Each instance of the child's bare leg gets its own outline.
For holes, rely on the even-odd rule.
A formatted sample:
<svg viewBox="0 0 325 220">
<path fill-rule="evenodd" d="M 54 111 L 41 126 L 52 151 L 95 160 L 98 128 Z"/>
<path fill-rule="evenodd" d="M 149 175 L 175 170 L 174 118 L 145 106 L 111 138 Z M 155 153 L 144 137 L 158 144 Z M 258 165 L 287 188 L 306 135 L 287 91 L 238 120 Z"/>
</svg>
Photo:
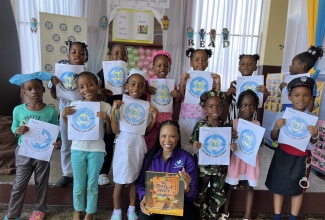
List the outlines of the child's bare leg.
<svg viewBox="0 0 325 220">
<path fill-rule="evenodd" d="M 136 192 L 136 188 L 135 183 L 133 183 L 129 185 L 129 192 L 130 206 L 135 206 L 136 204 L 136 194 L 137 196 Z"/>
<path fill-rule="evenodd" d="M 251 212 L 254 196 L 254 188 L 249 185 L 248 181 L 244 181 L 247 183 L 245 183 L 246 187 L 246 208 L 245 212 L 244 219 L 251 219 Z"/>
<path fill-rule="evenodd" d="M 123 188 L 124 185 L 122 184 L 117 184 L 115 183 L 113 194 L 113 198 L 114 208 L 116 210 L 120 209 L 121 205 L 121 200 Z"/>
<path fill-rule="evenodd" d="M 303 198 L 303 194 L 296 196 L 292 196 L 291 200 L 292 204 L 291 210 L 291 214 L 295 216 L 298 216 L 302 203 Z"/>
<path fill-rule="evenodd" d="M 75 210 L 73 214 L 73 220 L 81 220 L 81 218 L 82 212 L 78 211 Z"/>
<path fill-rule="evenodd" d="M 279 194 L 275 194 L 274 192 L 274 213 L 277 214 L 281 214 L 282 207 L 284 196 Z"/>
<path fill-rule="evenodd" d="M 223 207 L 223 213 L 227 215 L 228 215 L 229 210 L 229 206 L 231 198 L 231 195 L 234 188 L 234 185 L 231 185 L 227 184 L 226 187 L 225 193 L 226 197 L 226 201 Z"/>
</svg>

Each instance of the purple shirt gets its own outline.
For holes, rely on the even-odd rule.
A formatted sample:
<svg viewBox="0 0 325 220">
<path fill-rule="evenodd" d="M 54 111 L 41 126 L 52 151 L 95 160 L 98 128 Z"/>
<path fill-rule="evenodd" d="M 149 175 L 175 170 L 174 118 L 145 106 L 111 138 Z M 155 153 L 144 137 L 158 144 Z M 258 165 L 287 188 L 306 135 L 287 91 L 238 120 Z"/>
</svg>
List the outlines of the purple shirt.
<svg viewBox="0 0 325 220">
<path fill-rule="evenodd" d="M 184 168 L 187 173 L 191 176 L 190 191 L 184 195 L 185 202 L 192 202 L 196 200 L 198 196 L 198 182 L 199 174 L 197 164 L 194 157 L 186 151 L 180 148 L 175 148 L 170 158 L 168 158 L 166 162 L 163 161 L 162 154 L 162 147 L 153 157 L 151 165 L 148 170 L 149 171 L 162 172 L 177 173 Z M 144 161 L 140 175 L 136 184 L 136 189 L 140 200 L 140 202 L 145 194 L 145 171 L 146 165 L 148 161 L 148 155 L 151 153 L 148 153 Z"/>
</svg>

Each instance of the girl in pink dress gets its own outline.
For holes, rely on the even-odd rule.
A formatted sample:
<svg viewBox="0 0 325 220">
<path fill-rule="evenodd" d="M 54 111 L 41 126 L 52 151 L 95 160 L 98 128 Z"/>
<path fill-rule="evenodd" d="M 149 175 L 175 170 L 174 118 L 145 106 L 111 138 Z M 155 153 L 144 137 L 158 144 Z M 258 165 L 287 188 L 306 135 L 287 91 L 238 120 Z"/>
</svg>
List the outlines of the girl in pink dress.
<svg viewBox="0 0 325 220">
<path fill-rule="evenodd" d="M 226 188 L 226 202 L 224 206 L 224 212 L 218 220 L 223 220 L 228 219 L 229 215 L 229 211 L 228 210 L 230 202 L 231 196 L 232 191 L 236 185 L 238 185 L 239 181 L 243 180 L 246 191 L 246 206 L 244 220 L 247 220 L 251 218 L 251 210 L 253 202 L 254 191 L 253 187 L 256 187 L 258 183 L 259 173 L 259 159 L 257 153 L 256 160 L 256 165 L 255 167 L 246 163 L 235 155 L 231 153 L 230 165 L 228 166 L 228 170 L 226 179 L 226 183 L 229 185 Z M 238 98 L 237 107 L 239 111 L 239 118 L 249 121 L 257 125 L 260 125 L 259 121 L 253 120 L 253 116 L 257 109 L 259 101 L 258 97 L 254 91 L 250 90 L 246 90 L 241 93 Z M 237 131 L 238 123 L 239 119 L 237 117 L 231 122 L 234 130 Z"/>
</svg>

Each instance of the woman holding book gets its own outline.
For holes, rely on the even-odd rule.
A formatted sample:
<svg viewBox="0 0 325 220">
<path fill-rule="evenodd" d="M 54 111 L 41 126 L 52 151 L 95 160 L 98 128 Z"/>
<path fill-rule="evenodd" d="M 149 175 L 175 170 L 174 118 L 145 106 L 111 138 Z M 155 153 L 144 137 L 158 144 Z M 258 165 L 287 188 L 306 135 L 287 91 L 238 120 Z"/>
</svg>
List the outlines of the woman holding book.
<svg viewBox="0 0 325 220">
<path fill-rule="evenodd" d="M 181 148 L 180 137 L 180 132 L 178 123 L 173 121 L 168 120 L 161 123 L 154 147 L 146 156 L 142 168 L 141 172 L 136 184 L 137 191 L 140 201 L 140 205 L 139 220 L 156 219 L 160 217 L 164 219 L 173 220 L 179 219 L 194 220 L 198 219 L 198 213 L 193 203 L 198 197 L 198 167 L 193 156 Z M 146 171 L 173 173 L 178 173 L 184 183 L 184 207 L 183 216 L 171 216 L 167 215 L 163 216 L 158 216 L 158 214 L 150 214 L 146 208 L 146 185 L 147 185 L 145 177 Z M 175 199 L 173 203 L 177 204 L 179 202 Z"/>
</svg>

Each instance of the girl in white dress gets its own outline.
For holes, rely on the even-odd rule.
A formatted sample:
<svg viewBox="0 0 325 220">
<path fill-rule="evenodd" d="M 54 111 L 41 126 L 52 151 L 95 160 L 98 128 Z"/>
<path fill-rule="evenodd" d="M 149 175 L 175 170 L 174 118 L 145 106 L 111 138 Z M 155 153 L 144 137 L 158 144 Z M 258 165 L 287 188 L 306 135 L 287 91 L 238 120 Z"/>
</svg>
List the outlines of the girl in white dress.
<svg viewBox="0 0 325 220">
<path fill-rule="evenodd" d="M 135 182 L 138 177 L 142 167 L 142 163 L 147 150 L 146 144 L 143 135 L 124 131 L 120 131 L 119 123 L 114 115 L 115 115 L 115 110 L 119 108 L 124 103 L 120 100 L 115 100 L 112 107 L 112 120 L 111 124 L 113 133 L 117 134 L 113 160 L 113 179 L 115 183 L 113 195 L 114 210 L 112 215 L 111 220 L 122 220 L 122 214 L 120 205 L 121 203 L 122 192 L 125 184 L 129 184 L 129 189 L 130 203 L 127 215 L 129 220 L 138 220 L 138 217 L 135 212 L 136 194 Z M 134 99 L 139 99 L 146 90 L 147 83 L 144 77 L 138 73 L 131 74 L 125 83 L 125 89 L 128 91 L 128 95 Z M 155 107 L 149 107 L 149 118 L 145 134 L 150 133 L 156 122 L 158 111 Z"/>
</svg>

